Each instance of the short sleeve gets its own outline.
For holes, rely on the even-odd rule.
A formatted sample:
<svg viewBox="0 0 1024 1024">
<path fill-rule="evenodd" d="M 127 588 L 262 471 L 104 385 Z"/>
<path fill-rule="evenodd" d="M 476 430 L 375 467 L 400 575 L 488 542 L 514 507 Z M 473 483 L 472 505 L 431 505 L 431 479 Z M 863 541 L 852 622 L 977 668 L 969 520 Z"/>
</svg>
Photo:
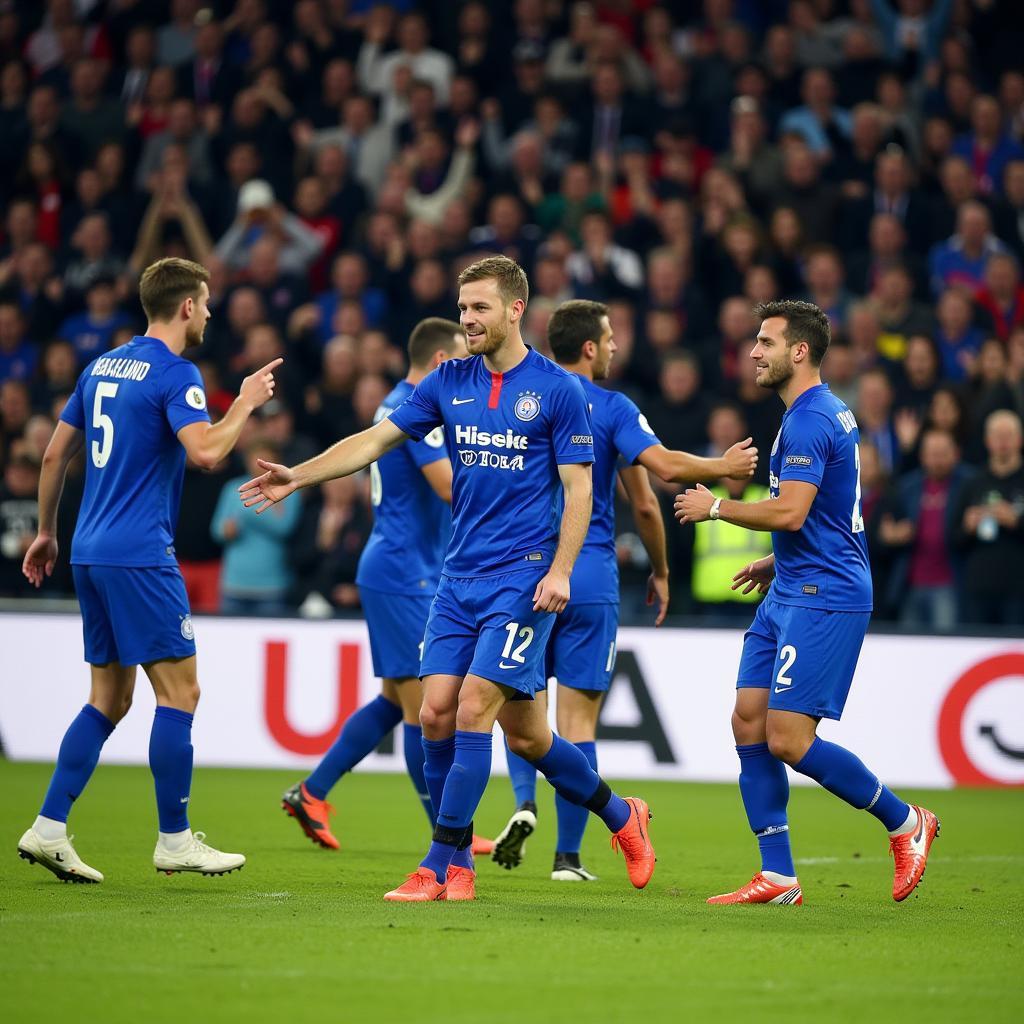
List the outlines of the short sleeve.
<svg viewBox="0 0 1024 1024">
<path fill-rule="evenodd" d="M 183 361 L 172 364 L 164 373 L 161 384 L 165 415 L 172 431 L 176 434 L 184 427 L 196 422 L 210 422 L 203 382 L 199 370 L 193 363 Z"/>
<path fill-rule="evenodd" d="M 407 445 L 408 450 L 417 467 L 421 468 L 447 457 L 446 453 L 444 427 L 436 427 L 424 436 L 423 440 Z"/>
<path fill-rule="evenodd" d="M 612 419 L 614 445 L 627 464 L 633 464 L 642 452 L 648 448 L 661 443 L 648 422 L 646 417 L 630 399 L 620 394 L 615 396 Z"/>
<path fill-rule="evenodd" d="M 798 480 L 820 486 L 825 467 L 833 451 L 835 426 L 830 418 L 820 412 L 809 412 L 797 417 L 791 417 L 785 426 L 781 444 L 779 481 Z"/>
<path fill-rule="evenodd" d="M 552 429 L 552 443 L 557 464 L 585 464 L 594 462 L 593 441 L 593 429 L 588 405 L 579 381 L 573 376 L 551 391 L 549 417 Z"/>
<path fill-rule="evenodd" d="M 83 383 L 87 370 L 79 379 L 74 390 L 69 397 L 60 416 L 60 420 L 79 430 L 85 430 L 84 404 L 82 395 Z"/>
<path fill-rule="evenodd" d="M 439 396 L 439 367 L 427 375 L 416 387 L 413 393 L 400 405 L 391 414 L 388 418 L 400 430 L 416 441 L 424 440 L 436 428 L 443 424 Z"/>
</svg>

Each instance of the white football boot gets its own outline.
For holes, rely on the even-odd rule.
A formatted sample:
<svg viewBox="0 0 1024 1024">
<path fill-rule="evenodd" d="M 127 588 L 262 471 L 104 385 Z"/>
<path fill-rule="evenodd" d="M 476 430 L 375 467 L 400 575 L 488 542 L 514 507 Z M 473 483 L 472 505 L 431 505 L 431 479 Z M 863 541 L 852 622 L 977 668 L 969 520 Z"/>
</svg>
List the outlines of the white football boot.
<svg viewBox="0 0 1024 1024">
<path fill-rule="evenodd" d="M 180 847 L 172 849 L 165 846 L 159 838 L 153 856 L 153 862 L 157 871 L 170 875 L 177 872 L 194 872 L 209 876 L 225 874 L 242 868 L 246 862 L 246 858 L 243 854 L 222 852 L 204 843 L 205 832 L 190 833 L 186 842 Z"/>
<path fill-rule="evenodd" d="M 31 827 L 22 835 L 17 847 L 19 856 L 33 864 L 39 864 L 49 870 L 64 882 L 83 883 L 101 883 L 104 879 L 103 874 L 82 861 L 72 845 L 72 837 L 65 836 L 54 840 L 45 840 Z"/>
</svg>

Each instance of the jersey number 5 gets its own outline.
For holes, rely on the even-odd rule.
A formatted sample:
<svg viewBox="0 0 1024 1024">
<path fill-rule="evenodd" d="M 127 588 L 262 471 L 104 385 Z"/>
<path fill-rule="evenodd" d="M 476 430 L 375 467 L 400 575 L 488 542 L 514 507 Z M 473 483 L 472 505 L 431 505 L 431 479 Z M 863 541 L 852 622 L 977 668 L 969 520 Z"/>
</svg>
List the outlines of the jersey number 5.
<svg viewBox="0 0 1024 1024">
<path fill-rule="evenodd" d="M 96 387 L 93 408 L 92 424 L 95 429 L 102 432 L 102 438 L 98 440 L 93 439 L 91 446 L 91 453 L 93 464 L 98 468 L 103 468 L 108 462 L 112 449 L 114 437 L 114 424 L 110 416 L 101 411 L 104 398 L 113 398 L 118 390 L 120 384 L 108 382 L 99 382 Z"/>
</svg>

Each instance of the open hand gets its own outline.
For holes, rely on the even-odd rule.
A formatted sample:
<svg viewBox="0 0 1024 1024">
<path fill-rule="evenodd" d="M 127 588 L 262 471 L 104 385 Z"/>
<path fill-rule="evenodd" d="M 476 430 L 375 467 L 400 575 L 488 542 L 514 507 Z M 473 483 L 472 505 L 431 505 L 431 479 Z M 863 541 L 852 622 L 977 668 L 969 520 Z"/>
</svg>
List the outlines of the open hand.
<svg viewBox="0 0 1024 1024">
<path fill-rule="evenodd" d="M 748 564 L 734 575 L 731 590 L 736 591 L 739 587 L 744 586 L 742 593 L 746 595 L 756 588 L 762 595 L 766 594 L 775 575 L 773 555 Z"/>
<path fill-rule="evenodd" d="M 255 512 L 259 514 L 272 505 L 282 500 L 297 489 L 294 479 L 293 469 L 257 458 L 256 463 L 267 472 L 244 483 L 238 488 L 242 504 L 247 508 L 257 505 Z"/>
<path fill-rule="evenodd" d="M 669 599 L 669 582 L 667 576 L 658 576 L 653 573 L 649 576 L 647 583 L 646 606 L 653 606 L 657 601 L 657 615 L 655 621 L 656 628 L 662 624 L 667 614 Z"/>
</svg>

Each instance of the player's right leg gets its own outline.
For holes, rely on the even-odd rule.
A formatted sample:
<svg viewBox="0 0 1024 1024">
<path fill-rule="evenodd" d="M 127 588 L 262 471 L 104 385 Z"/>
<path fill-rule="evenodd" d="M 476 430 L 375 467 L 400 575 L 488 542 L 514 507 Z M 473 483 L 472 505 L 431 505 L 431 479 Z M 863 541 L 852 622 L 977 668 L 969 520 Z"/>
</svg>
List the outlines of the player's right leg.
<svg viewBox="0 0 1024 1024">
<path fill-rule="evenodd" d="M 496 863 L 508 870 L 518 867 L 524 858 L 526 842 L 537 828 L 536 784 L 537 772 L 534 766 L 511 750 L 506 736 L 504 742 L 510 779 L 515 799 L 515 810 L 500 833 L 496 836 L 491 856 Z M 547 711 L 547 691 L 537 691 L 534 700 Z"/>
<path fill-rule="evenodd" d="M 91 665 L 91 690 L 88 702 L 67 730 L 61 744 L 55 769 L 40 812 L 32 826 L 23 834 L 18 844 L 18 854 L 25 860 L 43 865 L 64 882 L 103 882 L 103 874 L 81 861 L 67 834 L 67 821 L 73 802 L 81 795 L 97 764 L 103 744 L 130 708 L 137 669 L 111 662 Z M 86 651 L 93 657 L 109 657 L 114 651 L 112 634 L 109 647 L 103 648 L 101 630 L 91 608 L 87 608 L 87 585 L 79 585 L 79 592 L 86 632 Z"/>
<path fill-rule="evenodd" d="M 721 905 L 763 903 L 791 905 L 802 903 L 802 895 L 791 854 L 787 813 L 789 786 L 785 765 L 772 754 L 766 741 L 766 723 L 769 694 L 778 645 L 771 604 L 767 600 L 758 607 L 754 620 L 745 635 L 738 677 L 732 727 L 740 764 L 739 786 L 749 825 L 758 842 L 762 867 L 747 884 L 734 891 L 709 898 L 708 903 Z"/>
</svg>

